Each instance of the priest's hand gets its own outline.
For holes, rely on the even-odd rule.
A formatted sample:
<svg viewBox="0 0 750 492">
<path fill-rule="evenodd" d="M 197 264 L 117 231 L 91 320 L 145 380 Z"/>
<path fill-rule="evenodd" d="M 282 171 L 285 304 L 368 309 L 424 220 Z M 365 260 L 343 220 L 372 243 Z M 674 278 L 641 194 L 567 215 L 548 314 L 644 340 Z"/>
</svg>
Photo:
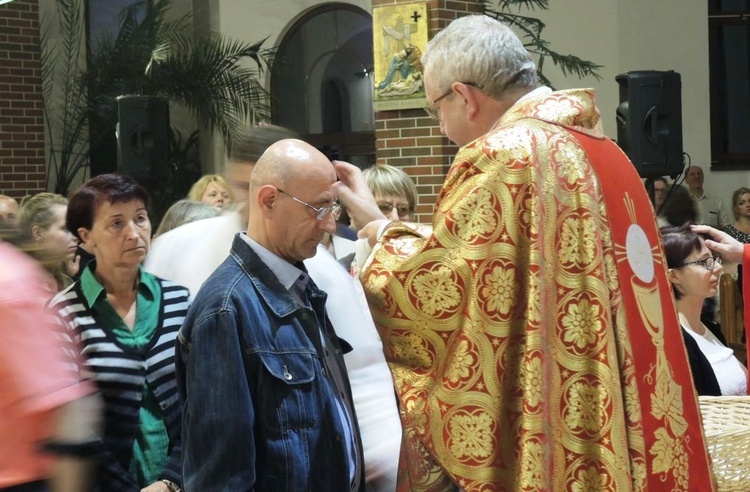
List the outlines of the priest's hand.
<svg viewBox="0 0 750 492">
<path fill-rule="evenodd" d="M 744 245 L 730 236 L 726 233 L 706 225 L 694 225 L 690 228 L 696 233 L 705 235 L 710 239 L 706 239 L 705 244 L 710 250 L 718 254 L 724 262 L 741 263 L 743 258 Z"/>
<path fill-rule="evenodd" d="M 371 249 L 377 241 L 378 237 L 378 232 L 384 223 L 388 223 L 391 221 L 387 219 L 381 219 L 370 222 L 358 232 L 358 238 L 362 239 L 366 239 Z"/>
<path fill-rule="evenodd" d="M 380 211 L 373 195 L 366 183 L 361 171 L 358 167 L 343 161 L 332 161 L 337 172 L 340 181 L 335 184 L 337 190 L 339 201 L 345 206 L 354 226 L 358 230 L 364 226 L 375 220 L 385 219 L 385 215 Z"/>
</svg>

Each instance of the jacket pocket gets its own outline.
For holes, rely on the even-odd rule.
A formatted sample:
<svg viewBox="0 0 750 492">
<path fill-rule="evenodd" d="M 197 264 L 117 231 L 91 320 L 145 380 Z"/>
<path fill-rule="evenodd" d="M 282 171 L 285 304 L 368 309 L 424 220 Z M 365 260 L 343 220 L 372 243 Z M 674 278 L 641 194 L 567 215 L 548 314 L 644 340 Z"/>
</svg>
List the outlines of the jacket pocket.
<svg viewBox="0 0 750 492">
<path fill-rule="evenodd" d="M 263 415 L 258 417 L 259 424 L 282 433 L 316 427 L 322 408 L 319 399 L 319 393 L 316 389 L 316 369 L 319 363 L 317 358 L 314 354 L 303 352 L 294 352 L 272 353 L 259 353 L 265 373 L 259 382 L 261 401 L 256 402 L 256 408 L 260 408 Z"/>
</svg>

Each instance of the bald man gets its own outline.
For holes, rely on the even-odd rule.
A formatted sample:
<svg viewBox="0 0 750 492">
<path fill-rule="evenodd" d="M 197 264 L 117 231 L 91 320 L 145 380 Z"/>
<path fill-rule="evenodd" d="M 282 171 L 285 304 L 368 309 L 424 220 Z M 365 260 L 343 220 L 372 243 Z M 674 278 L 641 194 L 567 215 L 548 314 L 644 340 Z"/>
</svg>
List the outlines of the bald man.
<svg viewBox="0 0 750 492">
<path fill-rule="evenodd" d="M 333 166 L 323 154 L 300 140 L 286 139 L 273 144 L 259 159 L 251 176 L 248 213 L 248 232 L 236 234 L 229 256 L 206 281 L 197 293 L 179 335 L 178 385 L 183 402 L 183 482 L 187 491 L 252 490 L 364 490 L 364 469 L 360 436 L 343 355 L 349 344 L 337 338 L 325 311 L 326 294 L 311 280 L 302 261 L 315 255 L 325 232 L 334 233 L 339 212 L 334 185 L 337 179 Z"/>
<path fill-rule="evenodd" d="M 338 336 L 349 342 L 353 349 L 345 355 L 365 456 L 366 487 L 368 492 L 391 492 L 395 490 L 402 431 L 391 374 L 385 359 L 382 344 L 366 302 L 358 293 L 361 288 L 322 243 L 316 255 L 304 261 L 309 274 L 317 286 L 328 294 L 326 305 L 327 314 Z M 145 271 L 187 287 L 194 298 L 206 280 L 228 256 L 235 236 L 247 227 L 248 197 L 250 178 L 256 163 L 269 146 L 280 140 L 296 137 L 289 130 L 271 125 L 247 128 L 233 146 L 224 173 L 235 197 L 235 209 L 218 217 L 188 223 L 164 234 L 155 239 L 144 265 Z"/>
<path fill-rule="evenodd" d="M 17 225 L 18 211 L 18 205 L 17 201 L 13 198 L 5 195 L 0 195 L 0 219 L 6 223 L 13 226 Z"/>
</svg>

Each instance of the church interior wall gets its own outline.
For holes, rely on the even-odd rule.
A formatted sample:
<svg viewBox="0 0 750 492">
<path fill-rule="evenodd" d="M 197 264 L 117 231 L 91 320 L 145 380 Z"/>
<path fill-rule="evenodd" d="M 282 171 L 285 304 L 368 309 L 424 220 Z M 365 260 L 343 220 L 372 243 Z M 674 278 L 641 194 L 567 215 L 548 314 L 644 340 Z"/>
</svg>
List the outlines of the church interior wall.
<svg viewBox="0 0 750 492">
<path fill-rule="evenodd" d="M 618 86 L 614 79 L 617 74 L 632 70 L 676 70 L 682 77 L 683 142 L 685 152 L 690 154 L 693 164 L 702 165 L 706 174 L 706 192 L 722 197 L 728 203 L 732 189 L 750 183 L 749 174 L 743 171 L 710 171 L 710 143 L 707 4 L 706 0 L 579 0 L 574 1 L 550 0 L 550 11 L 536 11 L 532 13 L 546 22 L 545 38 L 560 52 L 574 54 L 602 65 L 601 80 L 590 77 L 580 80 L 573 76 L 566 77 L 548 61 L 545 66 L 545 72 L 556 88 L 591 87 L 596 90 L 605 134 L 616 139 L 615 109 L 619 101 Z M 196 29 L 215 29 L 227 36 L 253 42 L 266 38 L 267 47 L 276 46 L 296 18 L 320 3 L 300 0 L 255 0 L 251 2 L 232 0 L 175 0 L 176 10 L 183 11 L 191 6 L 196 14 Z M 218 170 L 224 150 L 216 147 L 208 158 Z M 368 12 L 372 9 L 370 0 L 343 0 Z M 45 16 L 48 2 L 41 2 L 40 16 Z"/>
</svg>

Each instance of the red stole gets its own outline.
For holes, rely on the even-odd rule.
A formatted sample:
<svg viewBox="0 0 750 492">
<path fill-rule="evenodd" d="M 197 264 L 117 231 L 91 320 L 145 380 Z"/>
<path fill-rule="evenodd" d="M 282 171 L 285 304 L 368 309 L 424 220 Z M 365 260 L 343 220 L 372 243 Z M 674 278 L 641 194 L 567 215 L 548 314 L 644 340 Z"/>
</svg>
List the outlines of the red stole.
<svg viewBox="0 0 750 492">
<path fill-rule="evenodd" d="M 702 428 L 702 422 L 670 286 L 667 279 L 665 262 L 652 209 L 643 185 L 633 166 L 624 154 L 607 139 L 596 139 L 577 132 L 570 131 L 585 150 L 599 180 L 611 227 L 611 234 L 615 248 L 623 302 L 627 309 L 627 329 L 634 355 L 635 375 L 640 403 L 642 432 L 645 442 L 647 469 L 646 489 L 651 491 L 674 490 L 710 491 L 714 489 Z M 670 445 L 680 447 L 680 460 L 664 449 Z M 744 276 L 745 292 L 750 292 L 750 274 Z M 750 252 L 746 249 L 746 261 L 750 265 Z M 748 320 L 748 306 L 746 302 L 745 315 Z M 687 466 L 677 465 L 686 459 Z"/>
</svg>

